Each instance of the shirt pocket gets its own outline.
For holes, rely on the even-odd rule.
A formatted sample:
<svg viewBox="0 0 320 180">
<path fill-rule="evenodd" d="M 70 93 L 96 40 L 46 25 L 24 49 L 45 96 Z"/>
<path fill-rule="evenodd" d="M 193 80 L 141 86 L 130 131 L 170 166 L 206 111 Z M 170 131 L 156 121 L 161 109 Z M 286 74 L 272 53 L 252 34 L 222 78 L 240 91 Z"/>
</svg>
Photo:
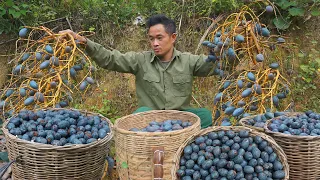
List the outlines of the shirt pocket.
<svg viewBox="0 0 320 180">
<path fill-rule="evenodd" d="M 173 92 L 174 96 L 187 96 L 191 94 L 192 88 L 192 76 L 187 74 L 182 74 L 184 75 L 178 74 L 180 75 L 173 75 Z"/>
<path fill-rule="evenodd" d="M 157 86 L 160 86 L 160 77 L 150 73 L 145 73 L 143 77 L 145 86 L 145 89 L 148 94 L 153 96 L 157 96 L 159 93 L 157 89 Z"/>
</svg>

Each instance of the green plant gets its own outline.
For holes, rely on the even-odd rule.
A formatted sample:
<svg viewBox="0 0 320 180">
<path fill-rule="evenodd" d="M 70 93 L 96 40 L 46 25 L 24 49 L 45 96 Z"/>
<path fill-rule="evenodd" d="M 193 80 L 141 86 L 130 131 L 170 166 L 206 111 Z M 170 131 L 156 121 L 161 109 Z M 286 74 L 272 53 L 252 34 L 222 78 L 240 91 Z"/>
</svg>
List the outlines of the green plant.
<svg viewBox="0 0 320 180">
<path fill-rule="evenodd" d="M 294 88 L 293 91 L 293 97 L 295 98 L 295 102 L 300 102 L 296 105 L 298 110 L 306 110 L 311 109 L 319 113 L 320 107 L 320 95 L 317 93 L 313 93 L 319 89 L 320 81 L 319 82 L 320 72 L 320 51 L 316 49 L 317 45 L 317 41 L 313 41 L 313 47 L 311 46 L 309 51 L 302 53 L 301 51 L 298 55 L 299 61 L 300 61 L 297 75 L 293 77 Z"/>
<path fill-rule="evenodd" d="M 310 1 L 302 0 L 274 0 L 275 3 L 278 7 L 280 11 L 281 15 L 282 16 L 278 16 L 272 20 L 274 24 L 278 29 L 284 30 L 290 27 L 291 24 L 294 19 L 300 20 L 302 18 L 308 18 L 312 16 L 319 16 L 320 14 L 320 9 L 319 11 L 320 4 L 320 0 L 314 0 Z"/>
<path fill-rule="evenodd" d="M 68 0 L 64 1 L 34 0 L 27 1 L 23 0 L 7 0 L 0 3 L 0 15 L 5 17 L 1 19 L 2 29 L 7 29 L 5 33 L 11 32 L 18 27 L 22 25 L 37 26 L 45 22 L 69 16 L 75 29 L 87 30 L 92 31 L 103 29 L 103 25 L 107 23 L 113 25 L 113 28 L 117 28 L 116 32 L 130 24 L 134 18 L 140 14 L 146 17 L 158 13 L 164 13 L 176 20 L 180 20 L 182 16 L 186 20 L 189 18 L 196 19 L 200 17 L 206 17 L 232 11 L 240 7 L 244 3 L 240 0 L 214 0 L 192 1 L 173 1 L 169 0 L 159 1 L 135 0 L 130 1 L 124 0 L 110 0 L 106 1 L 102 0 L 82 0 L 84 1 Z M 15 28 L 11 26 L 15 24 Z"/>
<path fill-rule="evenodd" d="M 30 12 L 29 9 L 29 5 L 25 3 L 18 3 L 12 0 L 8 0 L 4 1 L 1 1 L 0 4 L 0 34 L 5 33 L 17 32 L 18 28 L 23 24 L 21 20 L 22 19 L 27 16 L 27 13 Z"/>
<path fill-rule="evenodd" d="M 240 8 L 244 3 L 243 2 L 245 1 L 241 0 L 242 1 L 238 0 L 212 0 L 212 5 L 215 12 L 217 12 L 221 13 L 229 11 L 233 11 Z"/>
<path fill-rule="evenodd" d="M 300 67 L 298 77 L 302 79 L 303 80 L 302 82 L 304 85 L 302 89 L 306 90 L 307 88 L 317 89 L 316 85 L 315 84 L 319 76 L 320 70 L 320 53 L 319 51 L 315 49 L 311 49 L 310 51 L 311 51 L 308 55 L 301 53 L 298 54 L 299 57 L 305 59 L 306 59 L 307 63 L 303 64 L 300 64 L 299 69 Z"/>
</svg>

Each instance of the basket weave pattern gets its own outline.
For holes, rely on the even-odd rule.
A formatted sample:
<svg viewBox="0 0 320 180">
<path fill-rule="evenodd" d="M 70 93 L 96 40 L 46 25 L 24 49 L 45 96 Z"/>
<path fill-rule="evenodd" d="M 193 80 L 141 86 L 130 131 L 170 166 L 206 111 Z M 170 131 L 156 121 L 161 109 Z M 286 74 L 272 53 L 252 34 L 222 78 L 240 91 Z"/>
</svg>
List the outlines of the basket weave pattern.
<svg viewBox="0 0 320 180">
<path fill-rule="evenodd" d="M 199 133 L 195 134 L 188 139 L 180 146 L 175 155 L 174 160 L 174 165 L 171 172 L 172 174 L 173 180 L 177 180 L 178 178 L 176 174 L 176 172 L 179 168 L 180 161 L 180 157 L 182 156 L 184 148 L 189 144 L 193 142 L 196 138 L 200 136 L 205 135 L 211 132 L 215 132 L 223 130 L 225 131 L 230 130 L 237 132 L 241 131 L 242 130 L 246 130 L 250 132 L 250 136 L 260 136 L 269 143 L 279 158 L 279 159 L 283 166 L 283 168 L 285 172 L 285 176 L 284 180 L 289 180 L 289 167 L 288 163 L 286 159 L 286 156 L 284 152 L 278 144 L 269 136 L 265 134 L 255 130 L 246 127 L 240 126 L 213 126 L 215 127 L 211 127 L 201 130 Z"/>
<path fill-rule="evenodd" d="M 164 161 L 163 165 L 164 175 L 164 179 L 168 180 L 171 179 L 171 169 L 173 165 L 173 157 L 180 145 L 193 134 L 200 131 L 200 118 L 192 113 L 173 110 L 155 110 L 151 111 L 134 114 L 123 117 L 117 120 L 114 126 L 115 128 L 115 142 L 117 161 L 117 168 L 120 178 L 124 180 L 150 180 L 153 176 L 153 167 L 152 160 L 153 156 L 152 147 L 164 147 Z M 152 121 L 162 122 L 169 119 L 176 120 L 189 121 L 193 124 L 185 129 L 168 132 L 132 132 L 128 129 L 135 128 L 144 128 Z M 123 163 L 127 164 L 127 167 L 123 167 Z"/>
<path fill-rule="evenodd" d="M 108 122 L 111 132 L 107 134 L 107 136 L 95 142 L 88 144 L 82 144 L 62 146 L 55 146 L 47 144 L 44 144 L 23 140 L 9 133 L 6 126 L 9 120 L 4 123 L 2 129 L 6 139 L 6 146 L 8 150 L 8 155 L 10 160 L 14 160 L 18 161 L 12 165 L 13 179 L 42 179 L 40 180 L 48 179 L 88 179 L 93 180 L 100 179 L 103 173 L 105 161 L 109 149 L 110 141 L 113 135 L 112 124 L 109 119 L 99 114 L 78 110 L 79 111 L 87 116 L 98 115 L 103 120 Z M 53 108 L 57 110 L 62 108 Z"/>
<path fill-rule="evenodd" d="M 300 136 L 281 133 L 277 132 L 273 132 L 267 128 L 271 121 L 270 119 L 265 125 L 265 132 L 271 136 L 281 147 L 287 156 L 287 160 L 290 167 L 290 179 L 305 180 L 316 180 L 320 179 L 320 164 L 319 166 L 320 158 L 320 136 Z M 296 116 L 296 112 L 292 114 L 288 114 L 287 116 Z"/>
</svg>

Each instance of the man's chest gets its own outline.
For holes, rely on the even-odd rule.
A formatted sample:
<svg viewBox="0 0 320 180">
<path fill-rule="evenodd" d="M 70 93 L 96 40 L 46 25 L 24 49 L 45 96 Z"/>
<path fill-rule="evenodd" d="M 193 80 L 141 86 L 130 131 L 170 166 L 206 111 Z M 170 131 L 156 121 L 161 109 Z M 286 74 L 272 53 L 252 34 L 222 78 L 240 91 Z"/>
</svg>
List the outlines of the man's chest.
<svg viewBox="0 0 320 180">
<path fill-rule="evenodd" d="M 169 63 L 164 67 L 158 62 L 154 62 L 149 64 L 145 64 L 143 68 L 142 67 L 143 71 L 139 72 L 136 76 L 136 84 L 146 90 L 150 95 L 155 96 L 168 94 L 172 94 L 174 96 L 186 96 L 190 95 L 192 88 L 193 77 L 188 65 L 173 61 Z"/>
</svg>

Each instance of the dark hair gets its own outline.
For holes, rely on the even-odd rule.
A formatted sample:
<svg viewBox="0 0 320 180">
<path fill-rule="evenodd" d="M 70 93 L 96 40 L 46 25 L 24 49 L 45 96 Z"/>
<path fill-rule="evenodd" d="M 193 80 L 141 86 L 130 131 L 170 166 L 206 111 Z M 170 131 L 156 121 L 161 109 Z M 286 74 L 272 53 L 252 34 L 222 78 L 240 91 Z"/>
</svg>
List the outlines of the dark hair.
<svg viewBox="0 0 320 180">
<path fill-rule="evenodd" d="M 146 23 L 147 27 L 147 30 L 149 30 L 151 26 L 158 25 L 156 24 L 160 24 L 164 25 L 165 29 L 168 34 L 171 34 L 176 33 L 176 27 L 175 22 L 171 19 L 162 14 L 156 14 L 158 15 L 154 15 L 149 18 Z"/>
</svg>

